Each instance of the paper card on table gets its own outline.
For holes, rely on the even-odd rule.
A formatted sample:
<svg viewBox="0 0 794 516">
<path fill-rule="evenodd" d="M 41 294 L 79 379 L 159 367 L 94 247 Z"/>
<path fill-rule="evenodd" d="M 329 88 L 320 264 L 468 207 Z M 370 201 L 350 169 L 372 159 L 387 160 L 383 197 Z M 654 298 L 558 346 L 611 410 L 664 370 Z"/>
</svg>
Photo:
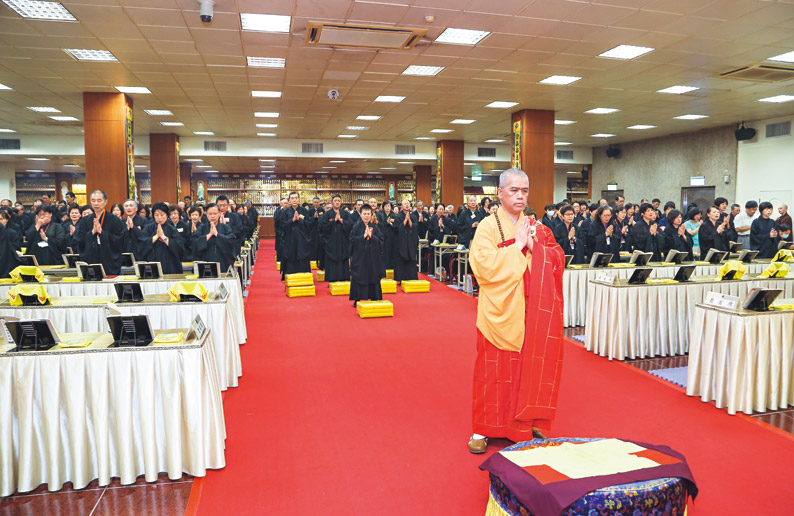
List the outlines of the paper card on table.
<svg viewBox="0 0 794 516">
<path fill-rule="evenodd" d="M 203 336 L 207 329 L 205 324 L 199 315 L 197 315 L 192 322 L 188 332 L 186 336 L 185 335 L 185 340 L 188 341 L 194 338 L 199 341 Z"/>
<path fill-rule="evenodd" d="M 229 295 L 228 291 L 223 283 L 220 283 L 219 288 L 218 286 L 217 297 L 220 299 L 225 300 L 228 296 Z"/>
<path fill-rule="evenodd" d="M 600 272 L 597 273 L 594 281 L 605 284 L 614 285 L 617 278 L 615 274 L 607 272 Z"/>
<path fill-rule="evenodd" d="M 711 291 L 706 294 L 704 301 L 704 304 L 710 306 L 732 310 L 737 310 L 740 301 L 738 297 Z"/>
</svg>

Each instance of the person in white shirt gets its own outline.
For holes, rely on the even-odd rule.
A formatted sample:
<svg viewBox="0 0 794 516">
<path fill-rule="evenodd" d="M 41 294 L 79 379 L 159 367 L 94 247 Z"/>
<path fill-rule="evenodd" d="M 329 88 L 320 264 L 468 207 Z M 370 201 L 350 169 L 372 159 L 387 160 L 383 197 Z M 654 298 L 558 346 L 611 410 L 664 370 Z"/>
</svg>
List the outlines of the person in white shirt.
<svg viewBox="0 0 794 516">
<path fill-rule="evenodd" d="M 745 211 L 736 215 L 734 219 L 734 225 L 738 236 L 738 240 L 742 245 L 742 249 L 750 249 L 750 233 L 752 222 L 759 217 L 758 211 L 758 203 L 753 200 L 748 200 L 745 205 Z"/>
</svg>

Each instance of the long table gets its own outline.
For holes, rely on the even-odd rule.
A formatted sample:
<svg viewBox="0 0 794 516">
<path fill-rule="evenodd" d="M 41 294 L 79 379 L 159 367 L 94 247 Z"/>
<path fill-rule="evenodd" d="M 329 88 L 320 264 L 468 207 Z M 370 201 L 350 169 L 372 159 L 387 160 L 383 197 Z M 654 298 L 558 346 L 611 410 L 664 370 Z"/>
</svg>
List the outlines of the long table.
<svg viewBox="0 0 794 516">
<path fill-rule="evenodd" d="M 586 319 L 587 304 L 592 297 L 589 285 L 599 272 L 607 271 L 615 274 L 618 279 L 628 279 L 636 267 L 623 267 L 591 268 L 588 264 L 566 268 L 563 275 L 564 321 L 564 327 L 584 326 Z M 660 263 L 651 263 L 647 266 L 652 268 L 651 278 L 673 278 L 680 265 L 667 265 Z M 720 265 L 697 265 L 693 276 L 716 276 Z M 769 266 L 769 260 L 746 264 L 749 274 L 759 274 Z"/>
<path fill-rule="evenodd" d="M 740 411 L 749 414 L 757 411 L 778 410 L 794 405 L 794 364 L 791 351 L 794 347 L 794 311 L 753 312 L 744 310 L 730 310 L 697 304 L 694 311 L 691 333 L 688 366 L 687 395 L 700 397 L 705 402 L 715 401 L 718 408 L 727 407 L 728 413 L 733 414 Z"/>
<path fill-rule="evenodd" d="M 153 329 L 164 329 L 174 327 L 189 327 L 196 315 L 200 315 L 205 324 L 212 329 L 214 334 L 212 349 L 218 369 L 218 376 L 222 391 L 238 385 L 238 379 L 242 374 L 240 350 L 228 301 L 211 297 L 207 302 L 170 302 L 168 294 L 150 294 L 144 296 L 144 301 L 140 303 L 117 303 L 113 307 L 123 314 L 139 314 L 149 316 Z M 50 305 L 36 306 L 11 306 L 8 301 L 0 302 L 0 316 L 9 316 L 24 319 L 49 319 L 57 331 L 70 333 L 107 331 L 105 304 L 116 300 L 114 296 L 53 297 Z"/>
<path fill-rule="evenodd" d="M 65 482 L 71 482 L 79 490 L 96 478 L 101 486 L 108 485 L 112 477 L 119 477 L 122 484 L 131 484 L 142 474 L 149 482 L 157 480 L 159 472 L 167 472 L 170 478 L 178 480 L 184 473 L 203 477 L 207 470 L 225 467 L 225 424 L 210 330 L 200 339 L 178 344 L 112 348 L 112 339 L 108 333 L 63 334 L 62 338 L 87 338 L 92 341 L 88 348 L 24 352 L 10 352 L 12 346 L 0 340 L 0 496 L 29 491 L 46 482 L 50 491 L 60 490 Z"/>
<path fill-rule="evenodd" d="M 784 297 L 794 297 L 794 278 L 776 279 L 767 279 L 750 276 L 746 279 L 720 281 L 713 277 L 700 276 L 687 283 L 628 285 L 624 279 L 612 285 L 595 282 L 590 283 L 591 296 L 588 303 L 585 333 L 585 345 L 588 350 L 611 359 L 641 358 L 659 356 L 681 355 L 688 353 L 694 308 L 697 304 L 702 303 L 707 293 L 713 291 L 743 298 L 752 287 L 779 288 L 784 290 Z"/>
</svg>

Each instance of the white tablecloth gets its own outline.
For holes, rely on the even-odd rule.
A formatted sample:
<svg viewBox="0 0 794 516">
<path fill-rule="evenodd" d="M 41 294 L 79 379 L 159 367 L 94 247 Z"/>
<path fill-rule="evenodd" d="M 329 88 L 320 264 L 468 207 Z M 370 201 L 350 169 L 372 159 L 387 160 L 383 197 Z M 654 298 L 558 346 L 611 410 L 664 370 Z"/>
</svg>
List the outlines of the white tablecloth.
<svg viewBox="0 0 794 516">
<path fill-rule="evenodd" d="M 783 297 L 792 297 L 794 293 L 794 279 L 782 279 L 753 279 L 730 281 L 699 280 L 687 283 L 628 285 L 623 282 L 615 286 L 592 282 L 585 329 L 585 345 L 588 350 L 611 359 L 639 358 L 686 354 L 689 349 L 690 328 L 695 306 L 703 301 L 709 290 L 743 298 L 752 287 L 779 288 L 784 290 Z"/>
<path fill-rule="evenodd" d="M 584 266 L 580 269 L 566 268 L 563 275 L 564 319 L 564 327 L 584 326 L 586 319 L 587 302 L 592 297 L 589 288 L 590 281 L 595 279 L 598 272 L 608 271 L 615 274 L 620 279 L 629 279 L 634 269 L 633 267 L 616 267 L 593 269 L 588 266 Z M 653 265 L 650 278 L 673 278 L 680 266 Z M 698 265 L 692 275 L 697 276 L 715 276 L 720 266 L 716 265 Z M 769 263 L 753 263 L 747 265 L 749 274 L 759 274 L 768 267 Z"/>
<path fill-rule="evenodd" d="M 761 312 L 731 311 L 699 305 L 695 308 L 691 332 L 688 368 L 687 395 L 700 397 L 705 402 L 715 401 L 718 408 L 726 407 L 731 415 L 739 411 L 751 414 L 755 411 L 779 410 L 794 405 L 794 364 L 791 351 L 794 347 L 794 312 Z"/>
<path fill-rule="evenodd" d="M 97 478 L 100 485 L 107 485 L 113 477 L 119 477 L 122 484 L 131 484 L 142 474 L 149 481 L 157 480 L 159 472 L 166 472 L 173 480 L 185 473 L 203 477 L 207 469 L 225 467 L 225 423 L 210 335 L 204 342 L 165 347 L 95 349 L 99 336 L 89 349 L 0 354 L 0 496 L 29 491 L 44 483 L 54 492 L 70 480 L 78 490 Z"/>
<path fill-rule="evenodd" d="M 238 379 L 242 374 L 242 370 L 239 343 L 229 303 L 225 301 L 207 301 L 209 302 L 181 303 L 162 302 L 158 303 L 119 303 L 115 305 L 121 313 L 148 315 L 154 329 L 165 329 L 177 327 L 189 327 L 196 315 L 200 315 L 205 324 L 213 330 L 213 342 L 211 346 L 218 369 L 218 376 L 222 390 L 238 386 Z M 70 333 L 108 331 L 104 305 L 93 304 L 57 306 L 58 298 L 53 298 L 54 305 L 40 306 L 16 306 L 0 305 L 0 315 L 16 317 L 22 319 L 49 319 L 57 331 Z"/>
</svg>

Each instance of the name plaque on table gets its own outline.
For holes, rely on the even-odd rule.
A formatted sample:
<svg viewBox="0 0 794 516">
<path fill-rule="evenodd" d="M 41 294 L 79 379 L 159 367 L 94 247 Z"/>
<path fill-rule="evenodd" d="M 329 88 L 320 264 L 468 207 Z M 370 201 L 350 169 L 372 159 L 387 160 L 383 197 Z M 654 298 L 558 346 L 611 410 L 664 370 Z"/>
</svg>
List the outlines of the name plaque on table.
<svg viewBox="0 0 794 516">
<path fill-rule="evenodd" d="M 229 294 L 228 291 L 223 283 L 221 283 L 217 291 L 217 295 L 219 299 L 226 300 Z"/>
<path fill-rule="evenodd" d="M 711 291 L 706 294 L 704 301 L 705 305 L 724 309 L 735 310 L 738 308 L 740 302 L 739 297 Z"/>
<path fill-rule="evenodd" d="M 594 280 L 595 282 L 602 283 L 610 285 L 614 285 L 616 281 L 617 277 L 615 274 L 607 272 L 598 272 Z"/>
<path fill-rule="evenodd" d="M 192 322 L 188 332 L 186 336 L 186 341 L 192 338 L 198 340 L 202 338 L 207 330 L 207 328 L 200 316 L 201 315 L 197 315 Z"/>
</svg>

